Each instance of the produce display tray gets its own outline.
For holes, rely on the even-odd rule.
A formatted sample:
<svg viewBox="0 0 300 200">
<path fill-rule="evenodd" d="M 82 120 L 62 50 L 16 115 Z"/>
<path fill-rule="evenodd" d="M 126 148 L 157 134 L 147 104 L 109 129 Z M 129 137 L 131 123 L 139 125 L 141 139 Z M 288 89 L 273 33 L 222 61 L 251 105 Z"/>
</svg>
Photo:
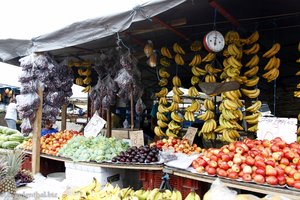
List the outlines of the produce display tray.
<svg viewBox="0 0 300 200">
<path fill-rule="evenodd" d="M 229 187 L 240 189 L 248 191 L 251 191 L 264 194 L 277 195 L 282 195 L 294 200 L 299 200 L 300 192 L 300 190 L 293 189 L 291 190 L 286 187 L 277 187 L 264 184 L 258 184 L 251 182 L 247 182 L 234 180 L 232 179 L 220 178 L 225 185 Z M 189 179 L 196 180 L 204 182 L 211 183 L 217 179 L 219 177 L 215 176 L 211 176 L 203 174 L 197 173 L 193 173 L 189 171 L 176 169 L 177 168 L 164 167 L 164 170 L 177 176 L 183 177 Z"/>
</svg>

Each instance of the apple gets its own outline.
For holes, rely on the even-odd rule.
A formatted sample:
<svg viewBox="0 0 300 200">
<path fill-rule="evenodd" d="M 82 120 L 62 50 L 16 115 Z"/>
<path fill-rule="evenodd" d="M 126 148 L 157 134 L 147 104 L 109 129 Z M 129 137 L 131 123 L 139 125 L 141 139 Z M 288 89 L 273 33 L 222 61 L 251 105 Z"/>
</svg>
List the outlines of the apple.
<svg viewBox="0 0 300 200">
<path fill-rule="evenodd" d="M 281 150 L 282 149 L 285 148 L 287 144 L 285 144 L 287 143 L 283 141 L 279 141 L 278 143 L 277 141 L 277 144 Z"/>
<path fill-rule="evenodd" d="M 284 169 L 283 169 L 278 166 L 275 168 L 277 172 L 277 176 L 284 176 L 285 174 L 285 173 Z"/>
<path fill-rule="evenodd" d="M 285 169 L 286 165 L 282 164 L 279 164 L 278 167 L 282 169 Z"/>
<path fill-rule="evenodd" d="M 274 152 L 272 153 L 272 157 L 277 161 L 281 160 L 284 154 L 283 152 L 277 151 L 279 152 Z"/>
<path fill-rule="evenodd" d="M 292 161 L 295 156 L 295 153 L 292 151 L 287 151 L 289 152 L 285 152 L 284 157 L 285 157 L 290 161 Z"/>
<path fill-rule="evenodd" d="M 294 143 L 290 143 L 289 146 L 291 149 L 295 149 L 300 148 L 300 145 L 296 142 L 292 142 Z"/>
<path fill-rule="evenodd" d="M 265 182 L 265 177 L 264 176 L 260 174 L 256 174 L 253 178 L 254 181 L 259 184 L 264 184 Z"/>
<path fill-rule="evenodd" d="M 237 179 L 239 176 L 237 172 L 231 171 L 232 172 L 228 172 L 228 178 L 235 179 Z"/>
<path fill-rule="evenodd" d="M 275 167 L 275 165 L 276 165 L 274 160 L 269 159 L 266 161 L 265 162 L 266 165 L 271 165 L 269 166 Z"/>
<path fill-rule="evenodd" d="M 298 171 L 296 169 L 292 168 L 293 169 L 289 172 L 288 176 L 292 177 L 293 179 L 294 174 Z"/>
<path fill-rule="evenodd" d="M 295 181 L 294 185 L 292 186 L 295 187 L 296 189 L 300 189 L 300 181 Z"/>
<path fill-rule="evenodd" d="M 269 165 L 267 165 L 266 168 L 266 175 L 269 176 L 276 176 L 277 175 L 277 171 L 276 170 L 273 166 Z"/>
<path fill-rule="evenodd" d="M 285 172 L 285 174 L 289 175 L 290 173 L 293 169 L 291 166 L 286 166 L 284 170 Z"/>
<path fill-rule="evenodd" d="M 252 168 L 249 166 L 247 165 L 242 168 L 243 169 L 243 173 L 246 174 L 251 174 L 252 172 Z"/>
<path fill-rule="evenodd" d="M 295 157 L 294 159 L 293 157 L 292 163 L 297 164 L 298 164 L 298 163 L 300 159 L 299 157 Z"/>
<path fill-rule="evenodd" d="M 246 143 L 250 150 L 251 149 L 255 146 L 255 145 L 254 141 L 250 140 L 252 141 L 246 142 Z"/>
<path fill-rule="evenodd" d="M 197 159 L 199 166 L 201 166 L 206 167 L 206 166 L 208 163 L 203 159 Z"/>
<path fill-rule="evenodd" d="M 255 165 L 257 168 L 265 168 L 266 167 L 266 163 L 265 165 L 264 161 L 254 159 L 256 160 Z"/>
<path fill-rule="evenodd" d="M 256 162 L 260 161 L 264 162 L 264 157 L 261 156 L 263 155 L 258 155 L 256 156 L 255 156 L 254 160 L 255 158 Z"/>
<path fill-rule="evenodd" d="M 258 168 L 256 166 L 252 166 L 252 171 L 255 172 Z"/>
<path fill-rule="evenodd" d="M 270 147 L 272 152 L 276 152 L 280 151 L 280 147 L 278 145 L 274 144 Z"/>
<path fill-rule="evenodd" d="M 199 173 L 203 173 L 205 170 L 206 169 L 202 166 L 198 166 L 195 170 Z"/>
<path fill-rule="evenodd" d="M 238 173 L 239 177 L 243 177 L 244 174 L 243 171 L 241 171 Z"/>
<path fill-rule="evenodd" d="M 279 175 L 281 176 L 277 176 L 279 186 L 280 185 L 285 185 L 286 183 L 286 179 L 284 175 Z"/>
<path fill-rule="evenodd" d="M 237 146 L 235 150 L 236 153 L 242 155 L 245 151 L 243 147 L 241 146 Z"/>
<path fill-rule="evenodd" d="M 266 178 L 266 182 L 271 185 L 278 185 L 278 178 L 277 180 L 276 176 L 267 176 Z"/>
<path fill-rule="evenodd" d="M 291 187 L 294 187 L 295 181 L 294 179 L 290 177 L 286 177 L 286 184 Z"/>
<path fill-rule="evenodd" d="M 234 143 L 230 143 L 228 147 L 228 148 L 231 152 L 235 152 L 236 147 L 235 147 Z"/>
<path fill-rule="evenodd" d="M 239 164 L 238 165 L 242 163 L 242 160 L 241 155 L 237 154 L 236 154 L 233 159 L 233 163 L 235 164 Z"/>
<path fill-rule="evenodd" d="M 242 178 L 244 181 L 248 182 L 252 180 L 251 174 L 247 173 L 243 173 Z"/>
<path fill-rule="evenodd" d="M 289 166 L 289 160 L 287 158 L 283 157 L 280 161 L 280 164 L 283 164 L 287 166 L 288 164 Z"/>
<path fill-rule="evenodd" d="M 285 153 L 290 151 L 292 150 L 288 147 L 285 147 L 281 150 Z"/>
<path fill-rule="evenodd" d="M 249 151 L 249 147 L 246 145 L 248 144 L 242 143 L 241 146 L 244 150 L 244 152 L 248 152 Z"/>
<path fill-rule="evenodd" d="M 218 166 L 220 166 L 218 167 L 224 170 L 228 170 L 229 168 L 229 166 L 227 162 L 222 161 Z"/>
<path fill-rule="evenodd" d="M 231 167 L 234 172 L 239 173 L 241 171 L 241 167 L 239 165 L 235 164 L 233 164 L 232 167 Z"/>
<path fill-rule="evenodd" d="M 257 171 L 256 169 L 255 173 L 260 175 L 265 176 L 266 172 L 265 169 L 261 168 L 257 168 Z"/>
<path fill-rule="evenodd" d="M 263 147 L 270 147 L 271 145 L 270 141 L 268 140 L 263 140 L 262 143 Z"/>
<path fill-rule="evenodd" d="M 227 177 L 228 175 L 226 171 L 226 170 L 219 168 L 218 172 L 216 173 L 220 176 L 223 177 Z"/>
<path fill-rule="evenodd" d="M 213 160 L 212 160 L 208 163 L 210 167 L 215 168 L 218 166 L 217 162 Z"/>
<path fill-rule="evenodd" d="M 247 156 L 246 159 L 245 163 L 250 166 L 253 166 L 255 163 L 255 159 L 253 157 L 249 156 Z"/>
<path fill-rule="evenodd" d="M 210 175 L 216 175 L 216 168 L 212 167 L 207 167 L 209 168 L 205 171 Z"/>
<path fill-rule="evenodd" d="M 221 160 L 227 162 L 231 160 L 229 155 L 225 154 L 224 154 L 221 156 Z"/>
<path fill-rule="evenodd" d="M 300 172 L 297 172 L 293 174 L 293 177 L 295 181 L 300 181 Z"/>
<path fill-rule="evenodd" d="M 215 155 L 212 155 L 209 157 L 211 161 L 217 161 L 218 159 L 219 158 Z"/>
<path fill-rule="evenodd" d="M 252 148 L 249 152 L 249 155 L 254 158 L 255 158 L 255 156 L 259 155 L 259 151 L 257 150 L 253 150 Z"/>
<path fill-rule="evenodd" d="M 264 148 L 263 150 L 262 148 L 261 154 L 264 158 L 268 158 L 271 154 L 272 153 L 270 149 L 268 148 Z"/>
<path fill-rule="evenodd" d="M 232 167 L 233 163 L 233 161 L 228 161 L 227 163 L 229 167 Z"/>
</svg>

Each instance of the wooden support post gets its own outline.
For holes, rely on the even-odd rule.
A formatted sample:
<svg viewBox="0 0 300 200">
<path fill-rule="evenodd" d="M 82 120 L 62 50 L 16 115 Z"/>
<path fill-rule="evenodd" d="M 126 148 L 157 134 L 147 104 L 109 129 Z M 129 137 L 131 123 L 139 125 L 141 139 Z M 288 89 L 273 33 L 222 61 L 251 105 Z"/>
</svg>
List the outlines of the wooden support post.
<svg viewBox="0 0 300 200">
<path fill-rule="evenodd" d="M 37 111 L 36 114 L 35 120 L 33 126 L 33 135 L 32 158 L 32 173 L 35 174 L 39 173 L 40 171 L 40 141 L 41 133 L 42 119 L 42 115 L 43 97 L 43 91 L 42 87 L 39 87 L 38 89 L 38 93 L 40 100 L 39 106 Z"/>
<path fill-rule="evenodd" d="M 65 104 L 62 106 L 61 113 L 61 129 L 62 131 L 66 130 L 67 115 L 67 104 Z"/>
<path fill-rule="evenodd" d="M 131 130 L 135 129 L 134 128 L 134 103 L 133 92 L 131 92 L 130 96 L 131 110 Z"/>
<path fill-rule="evenodd" d="M 107 110 L 107 114 L 106 112 L 107 116 L 107 130 L 106 135 L 107 137 L 111 137 L 112 124 L 111 113 L 111 108 L 110 105 L 108 109 Z"/>
</svg>

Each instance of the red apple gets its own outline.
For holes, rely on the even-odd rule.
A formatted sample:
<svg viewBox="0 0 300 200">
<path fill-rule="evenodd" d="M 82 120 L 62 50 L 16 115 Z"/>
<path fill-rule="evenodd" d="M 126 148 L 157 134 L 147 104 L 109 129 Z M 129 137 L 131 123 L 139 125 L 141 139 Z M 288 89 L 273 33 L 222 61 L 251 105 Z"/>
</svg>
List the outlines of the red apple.
<svg viewBox="0 0 300 200">
<path fill-rule="evenodd" d="M 286 166 L 284 170 L 285 172 L 285 174 L 289 175 L 290 173 L 293 169 L 291 166 Z"/>
<path fill-rule="evenodd" d="M 228 174 L 227 173 L 224 169 L 219 169 L 217 173 L 219 176 L 223 177 L 227 177 Z"/>
<path fill-rule="evenodd" d="M 277 180 L 276 176 L 267 176 L 266 178 L 266 182 L 271 185 L 278 185 L 278 178 Z"/>
<path fill-rule="evenodd" d="M 244 174 L 243 171 L 241 171 L 238 173 L 239 177 L 243 177 Z"/>
<path fill-rule="evenodd" d="M 252 166 L 252 171 L 255 172 L 258 168 L 256 166 Z"/>
<path fill-rule="evenodd" d="M 206 167 L 208 163 L 203 159 L 197 159 L 198 161 L 199 166 L 201 166 Z"/>
<path fill-rule="evenodd" d="M 258 150 L 253 150 L 253 149 L 249 151 L 249 155 L 254 158 L 256 156 L 260 153 L 259 152 Z"/>
<path fill-rule="evenodd" d="M 230 159 L 229 155 L 225 154 L 221 156 L 222 161 L 223 161 L 227 162 L 231 160 Z"/>
<path fill-rule="evenodd" d="M 243 173 L 246 174 L 251 174 L 252 172 L 252 168 L 249 166 L 247 165 L 242 168 L 243 169 Z"/>
<path fill-rule="evenodd" d="M 295 153 L 293 151 L 289 151 L 285 153 L 284 156 L 290 161 L 292 161 L 295 156 Z"/>
<path fill-rule="evenodd" d="M 247 156 L 246 159 L 245 163 L 250 166 L 253 166 L 255 163 L 255 159 L 253 157 L 249 156 Z"/>
<path fill-rule="evenodd" d="M 280 151 L 280 147 L 278 145 L 274 144 L 270 147 L 272 152 L 276 152 Z"/>
<path fill-rule="evenodd" d="M 218 166 L 220 166 L 218 167 L 224 170 L 228 170 L 229 168 L 229 166 L 227 162 L 222 161 Z"/>
<path fill-rule="evenodd" d="M 285 173 L 284 169 L 283 169 L 278 166 L 275 168 L 277 172 L 277 176 L 284 176 L 285 174 Z"/>
<path fill-rule="evenodd" d="M 265 176 L 266 172 L 265 169 L 261 168 L 256 168 L 258 169 L 254 172 L 257 174 L 261 174 L 259 175 Z"/>
<path fill-rule="evenodd" d="M 212 155 L 209 157 L 211 161 L 217 161 L 218 159 L 219 158 L 215 155 Z"/>
<path fill-rule="evenodd" d="M 293 174 L 293 177 L 295 181 L 300 181 L 300 172 L 297 172 Z"/>
<path fill-rule="evenodd" d="M 277 176 L 279 186 L 280 185 L 285 185 L 286 183 L 286 179 L 284 175 L 279 175 L 281 176 Z"/>
<path fill-rule="evenodd" d="M 293 169 L 289 172 L 288 177 L 289 175 L 292 179 L 294 175 L 297 171 L 296 169 L 292 168 Z"/>
<path fill-rule="evenodd" d="M 233 164 L 232 167 L 231 167 L 234 172 L 239 173 L 241 171 L 241 167 L 239 165 L 235 164 Z"/>
<path fill-rule="evenodd" d="M 298 163 L 300 159 L 299 157 L 295 157 L 294 159 L 293 157 L 292 163 L 297 164 L 298 164 Z"/>
<path fill-rule="evenodd" d="M 251 149 L 255 146 L 254 141 L 250 141 L 246 143 L 249 148 L 250 149 Z"/>
<path fill-rule="evenodd" d="M 264 162 L 264 158 L 260 155 L 257 155 L 257 157 L 256 155 L 254 159 L 256 160 L 256 162 L 260 161 Z"/>
<path fill-rule="evenodd" d="M 227 163 L 229 167 L 232 167 L 233 163 L 233 161 L 228 161 Z"/>
<path fill-rule="evenodd" d="M 294 185 L 292 186 L 295 187 L 296 189 L 300 189 L 300 181 L 295 181 Z"/>
<path fill-rule="evenodd" d="M 212 167 L 207 167 L 209 168 L 205 171 L 210 175 L 216 175 L 216 168 Z"/>
<path fill-rule="evenodd" d="M 239 176 L 237 172 L 231 171 L 233 172 L 228 172 L 228 177 L 232 179 L 237 179 Z"/>
<path fill-rule="evenodd" d="M 227 148 L 223 148 L 222 151 L 223 153 L 227 154 L 231 151 Z"/>
<path fill-rule="evenodd" d="M 285 169 L 286 165 L 282 164 L 279 164 L 278 167 L 282 168 L 280 169 Z"/>
<path fill-rule="evenodd" d="M 293 178 L 287 177 L 286 178 L 286 182 L 288 186 L 293 187 L 294 187 L 295 181 Z"/>
<path fill-rule="evenodd" d="M 234 143 L 230 143 L 228 147 L 228 148 L 231 152 L 235 152 L 236 147 L 235 147 Z"/>
<path fill-rule="evenodd" d="M 244 150 L 244 152 L 248 152 L 249 151 L 249 147 L 246 145 L 248 144 L 242 143 L 241 146 Z"/>
<path fill-rule="evenodd" d="M 288 147 L 285 147 L 281 150 L 285 153 L 290 151 L 292 150 Z"/>
<path fill-rule="evenodd" d="M 202 166 L 198 166 L 196 169 L 197 172 L 199 173 L 203 173 L 205 170 L 206 169 Z"/>
<path fill-rule="evenodd" d="M 276 170 L 273 166 L 269 165 L 267 165 L 266 168 L 266 175 L 269 176 L 276 176 L 277 175 L 277 171 Z"/>
<path fill-rule="evenodd" d="M 237 146 L 235 150 L 236 153 L 242 155 L 245 151 L 243 147 L 239 146 Z"/>
<path fill-rule="evenodd" d="M 289 160 L 287 158 L 283 157 L 280 161 L 280 164 L 283 164 L 287 166 L 288 164 L 289 166 Z"/>
<path fill-rule="evenodd" d="M 285 148 L 287 144 L 285 144 L 287 143 L 283 141 L 279 141 L 278 143 L 277 141 L 277 144 L 281 150 L 282 149 Z"/>
<path fill-rule="evenodd" d="M 218 165 L 216 161 L 212 160 L 210 161 L 208 162 L 210 163 L 208 163 L 210 167 L 216 168 Z"/>
<path fill-rule="evenodd" d="M 257 160 L 256 159 L 255 166 L 258 168 L 265 168 L 266 166 L 267 165 L 263 162 L 265 161 Z"/>
<path fill-rule="evenodd" d="M 275 167 L 276 164 L 274 163 L 276 162 L 270 159 L 269 159 L 266 161 L 265 162 L 266 165 L 271 165 L 269 166 Z"/>
<path fill-rule="evenodd" d="M 262 143 L 264 147 L 269 147 L 271 144 L 269 140 L 263 140 Z"/>
<path fill-rule="evenodd" d="M 238 154 L 236 154 L 233 159 L 233 163 L 235 164 L 239 164 L 238 165 L 242 163 L 242 159 L 240 155 Z"/>
<path fill-rule="evenodd" d="M 253 178 L 253 179 L 256 183 L 263 184 L 265 183 L 265 177 L 264 176 L 260 174 L 256 174 Z"/>
<path fill-rule="evenodd" d="M 251 174 L 245 173 L 243 173 L 242 179 L 247 182 L 251 181 L 252 179 Z"/>
<path fill-rule="evenodd" d="M 295 149 L 300 148 L 300 145 L 296 142 L 292 142 L 294 143 L 290 143 L 289 146 L 290 148 Z"/>
<path fill-rule="evenodd" d="M 275 160 L 276 161 L 277 161 L 281 160 L 284 154 L 283 152 L 279 151 L 278 152 L 274 152 L 273 151 L 272 156 Z"/>
</svg>

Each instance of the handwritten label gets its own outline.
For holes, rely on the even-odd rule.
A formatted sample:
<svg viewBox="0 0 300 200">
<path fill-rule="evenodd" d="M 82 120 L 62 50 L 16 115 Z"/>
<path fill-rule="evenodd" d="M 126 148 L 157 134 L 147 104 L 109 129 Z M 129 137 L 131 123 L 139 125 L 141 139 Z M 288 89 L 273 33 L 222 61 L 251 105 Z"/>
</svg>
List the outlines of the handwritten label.
<svg viewBox="0 0 300 200">
<path fill-rule="evenodd" d="M 257 138 L 260 139 L 264 139 L 271 140 L 277 137 L 281 138 L 288 143 L 291 143 L 296 141 L 297 137 L 296 133 L 297 131 L 297 119 L 295 118 L 286 118 L 266 117 L 260 117 L 259 120 L 258 125 Z"/>
<path fill-rule="evenodd" d="M 88 123 L 84 129 L 84 136 L 87 137 L 96 137 L 101 131 L 106 123 L 106 121 L 102 118 L 99 115 L 97 111 L 96 111 L 93 116 Z"/>
<path fill-rule="evenodd" d="M 130 131 L 129 134 L 130 139 L 131 143 L 131 146 L 135 146 L 139 147 L 144 145 L 144 135 L 142 130 L 138 130 L 140 131 Z"/>
<path fill-rule="evenodd" d="M 191 146 L 193 143 L 194 139 L 197 132 L 198 128 L 193 127 L 189 127 L 184 137 L 183 138 L 188 140 Z"/>
</svg>

